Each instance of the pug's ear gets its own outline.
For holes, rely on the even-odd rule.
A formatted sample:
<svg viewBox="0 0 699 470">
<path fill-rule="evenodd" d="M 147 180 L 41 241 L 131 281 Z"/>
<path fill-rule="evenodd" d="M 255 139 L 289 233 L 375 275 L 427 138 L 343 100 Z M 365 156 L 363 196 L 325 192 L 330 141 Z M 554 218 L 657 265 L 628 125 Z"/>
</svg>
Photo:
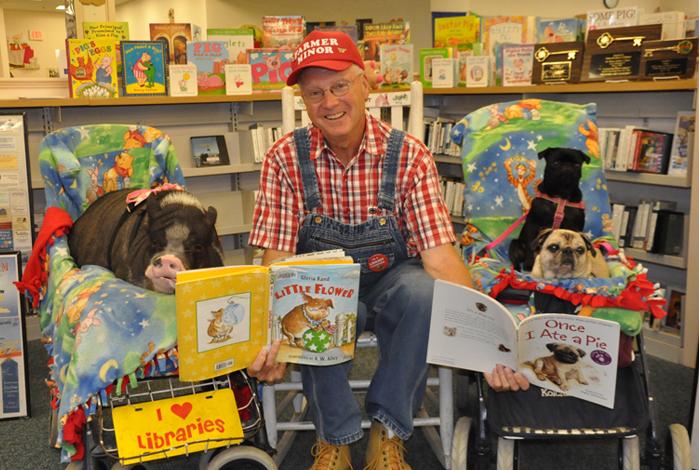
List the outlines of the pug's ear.
<svg viewBox="0 0 699 470">
<path fill-rule="evenodd" d="M 586 354 L 587 353 L 583 350 L 579 348 L 578 347 L 577 351 L 580 358 L 584 357 Z"/>
<path fill-rule="evenodd" d="M 546 347 L 549 351 L 554 352 L 557 348 L 557 344 L 555 343 L 550 343 L 546 344 Z"/>
<path fill-rule="evenodd" d="M 597 250 L 596 249 L 586 234 L 580 233 L 580 236 L 584 242 L 587 249 L 592 255 L 594 258 L 597 254 Z"/>
<path fill-rule="evenodd" d="M 545 228 L 547 229 L 542 229 L 532 243 L 531 248 L 534 253 L 538 254 L 541 250 L 546 240 L 554 230 L 550 228 Z"/>
<path fill-rule="evenodd" d="M 588 155 L 583 152 L 579 150 L 575 150 L 575 152 L 580 162 L 589 163 L 590 163 L 591 159 Z"/>
<path fill-rule="evenodd" d="M 545 159 L 555 150 L 552 148 L 547 148 L 538 153 L 538 158 L 541 159 Z"/>
</svg>

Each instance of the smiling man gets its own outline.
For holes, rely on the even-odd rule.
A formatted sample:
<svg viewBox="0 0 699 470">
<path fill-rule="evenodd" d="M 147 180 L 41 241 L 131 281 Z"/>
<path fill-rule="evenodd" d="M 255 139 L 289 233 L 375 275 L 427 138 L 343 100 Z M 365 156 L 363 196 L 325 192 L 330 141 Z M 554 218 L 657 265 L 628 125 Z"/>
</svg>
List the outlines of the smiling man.
<svg viewBox="0 0 699 470">
<path fill-rule="evenodd" d="M 380 360 L 366 396 L 366 411 L 373 421 L 366 457 L 367 469 L 410 469 L 403 456 L 403 443 L 413 432 L 413 415 L 421 404 L 427 375 L 426 353 L 434 279 L 442 279 L 470 286 L 470 274 L 452 245 L 455 239 L 449 215 L 440 192 L 439 178 L 433 159 L 426 147 L 414 137 L 394 129 L 365 112 L 369 86 L 358 49 L 345 33 L 313 31 L 298 47 L 287 84 L 298 84 L 312 124 L 282 137 L 269 151 L 263 163 L 249 244 L 264 248 L 263 264 L 294 254 L 340 248 L 362 265 L 357 329 L 360 333 L 368 321 L 379 340 Z M 349 445 L 362 438 L 360 409 L 347 381 L 351 362 L 333 366 L 302 366 L 303 388 L 308 399 L 318 439 L 313 451 L 313 469 L 351 469 Z M 260 354 L 248 372 L 266 382 L 282 379 L 286 365 L 275 363 L 278 344 Z"/>
</svg>

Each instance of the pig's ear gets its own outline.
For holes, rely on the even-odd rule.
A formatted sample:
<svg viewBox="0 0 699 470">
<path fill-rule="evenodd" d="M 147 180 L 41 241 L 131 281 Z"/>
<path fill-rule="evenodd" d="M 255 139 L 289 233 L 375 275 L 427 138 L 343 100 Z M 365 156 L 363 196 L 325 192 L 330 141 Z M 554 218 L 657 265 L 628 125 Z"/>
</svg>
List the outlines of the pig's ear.
<svg viewBox="0 0 699 470">
<path fill-rule="evenodd" d="M 150 195 L 146 200 L 146 206 L 149 217 L 155 217 L 160 210 L 160 203 L 157 197 Z"/>
<path fill-rule="evenodd" d="M 217 219 L 217 213 L 216 209 L 212 206 L 209 206 L 206 212 L 206 216 L 212 226 L 214 226 Z"/>
</svg>

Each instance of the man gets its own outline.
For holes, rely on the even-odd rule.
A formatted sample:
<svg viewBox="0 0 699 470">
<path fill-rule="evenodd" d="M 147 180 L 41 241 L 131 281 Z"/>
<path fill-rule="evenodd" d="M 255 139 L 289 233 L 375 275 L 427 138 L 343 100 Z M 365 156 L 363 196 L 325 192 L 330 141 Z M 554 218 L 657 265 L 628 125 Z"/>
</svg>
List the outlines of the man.
<svg viewBox="0 0 699 470">
<path fill-rule="evenodd" d="M 362 265 L 357 331 L 361 331 L 369 318 L 379 341 L 380 360 L 366 397 L 366 411 L 373 420 L 366 456 L 367 469 L 410 469 L 404 460 L 403 442 L 413 433 L 412 417 L 422 403 L 428 366 L 425 362 L 434 278 L 471 286 L 469 272 L 452 245 L 455 239 L 449 215 L 441 196 L 439 179 L 433 159 L 426 147 L 412 136 L 394 130 L 365 112 L 369 86 L 360 54 L 349 36 L 343 33 L 314 31 L 308 35 L 296 50 L 287 84 L 298 84 L 312 125 L 280 138 L 269 151 L 264 161 L 249 244 L 264 248 L 263 265 L 296 253 L 342 248 Z M 314 450 L 314 469 L 351 469 L 349 444 L 362 438 L 360 411 L 347 380 L 351 362 L 334 366 L 301 366 L 302 379 L 318 437 Z M 278 344 L 262 351 L 248 371 L 263 381 L 281 380 L 286 366 L 275 362 Z M 513 380 L 511 371 L 493 371 L 503 383 Z"/>
</svg>

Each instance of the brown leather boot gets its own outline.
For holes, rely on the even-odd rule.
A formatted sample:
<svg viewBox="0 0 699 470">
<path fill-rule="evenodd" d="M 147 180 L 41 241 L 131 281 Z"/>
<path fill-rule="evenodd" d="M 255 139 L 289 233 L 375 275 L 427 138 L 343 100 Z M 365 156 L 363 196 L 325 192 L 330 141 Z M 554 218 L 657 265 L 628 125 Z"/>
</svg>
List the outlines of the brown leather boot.
<svg viewBox="0 0 699 470">
<path fill-rule="evenodd" d="M 411 470 L 411 467 L 404 461 L 404 446 L 403 442 L 399 437 L 395 436 L 389 439 L 387 430 L 381 423 L 374 421 L 371 427 L 368 445 L 366 455 L 366 464 L 363 470 Z"/>
<path fill-rule="evenodd" d="M 318 438 L 311 451 L 315 461 L 309 470 L 352 470 L 350 450 L 348 445 L 332 445 Z"/>
</svg>

